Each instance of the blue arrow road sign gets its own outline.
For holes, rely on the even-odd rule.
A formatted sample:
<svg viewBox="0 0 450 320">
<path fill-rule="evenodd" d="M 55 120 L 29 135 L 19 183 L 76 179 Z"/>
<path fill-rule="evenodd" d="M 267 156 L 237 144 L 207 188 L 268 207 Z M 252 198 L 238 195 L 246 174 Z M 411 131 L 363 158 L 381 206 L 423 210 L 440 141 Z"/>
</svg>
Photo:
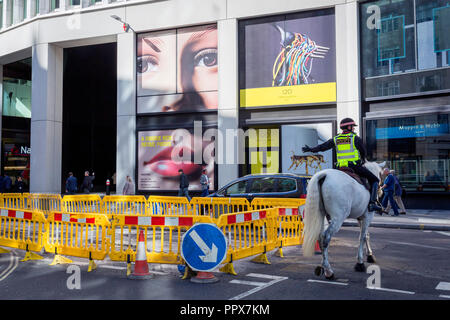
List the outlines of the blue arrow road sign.
<svg viewBox="0 0 450 320">
<path fill-rule="evenodd" d="M 226 258 L 227 244 L 226 239 L 223 233 L 216 225 L 207 223 L 197 223 L 188 230 L 183 236 L 181 246 L 181 255 L 188 265 L 195 271 L 211 271 L 217 267 Z"/>
</svg>

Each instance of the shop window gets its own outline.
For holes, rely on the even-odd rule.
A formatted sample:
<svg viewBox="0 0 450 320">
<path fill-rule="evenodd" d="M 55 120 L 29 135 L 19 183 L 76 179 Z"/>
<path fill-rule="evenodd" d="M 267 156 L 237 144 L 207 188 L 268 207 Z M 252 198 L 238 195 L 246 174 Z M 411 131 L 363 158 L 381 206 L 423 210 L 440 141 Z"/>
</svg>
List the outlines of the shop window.
<svg viewBox="0 0 450 320">
<path fill-rule="evenodd" d="M 256 133 L 255 135 L 250 135 L 248 141 L 248 150 L 250 169 L 250 173 L 254 174 L 265 173 L 279 173 L 279 128 L 273 129 L 255 129 Z"/>
<path fill-rule="evenodd" d="M 437 113 L 407 117 L 371 120 L 367 120 L 367 147 L 369 160 L 384 161 L 390 161 L 392 167 L 395 171 L 401 182 L 407 189 L 417 191 L 448 191 L 449 185 L 449 173 L 450 145 L 446 142 L 450 140 L 449 121 L 450 114 L 446 113 L 442 114 Z"/>
</svg>

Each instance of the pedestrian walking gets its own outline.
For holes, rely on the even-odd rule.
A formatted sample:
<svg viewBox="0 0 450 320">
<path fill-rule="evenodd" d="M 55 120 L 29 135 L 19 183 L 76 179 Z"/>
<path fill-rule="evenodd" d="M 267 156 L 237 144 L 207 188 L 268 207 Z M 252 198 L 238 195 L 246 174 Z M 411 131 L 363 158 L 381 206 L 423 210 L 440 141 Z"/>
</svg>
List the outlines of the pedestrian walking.
<svg viewBox="0 0 450 320">
<path fill-rule="evenodd" d="M 135 187 L 133 182 L 130 176 L 126 176 L 126 181 L 123 190 L 123 195 L 134 195 L 135 193 Z"/>
<path fill-rule="evenodd" d="M 4 193 L 10 193 L 12 190 L 12 181 L 10 177 L 6 174 L 5 174 L 3 179 L 4 187 Z"/>
<path fill-rule="evenodd" d="M 17 176 L 16 179 L 16 181 L 14 185 L 15 192 L 19 193 L 23 193 L 25 189 L 25 184 L 21 176 Z"/>
<path fill-rule="evenodd" d="M 387 207 L 388 201 L 390 202 L 392 207 L 394 211 L 394 216 L 398 216 L 399 215 L 398 208 L 397 204 L 394 199 L 395 179 L 393 175 L 390 172 L 388 168 L 384 168 L 384 172 L 387 176 L 384 181 L 384 183 L 382 187 L 381 187 L 384 191 L 384 196 L 382 202 L 382 207 L 385 208 Z M 382 212 L 380 212 L 381 216 Z"/>
<path fill-rule="evenodd" d="M 73 176 L 73 172 L 69 172 L 69 176 L 66 181 L 66 192 L 68 195 L 72 195 L 76 193 L 77 191 L 78 185 L 77 178 Z"/>
<path fill-rule="evenodd" d="M 202 172 L 202 174 L 200 178 L 200 182 L 202 191 L 201 197 L 205 197 L 208 196 L 209 192 L 209 187 L 210 181 L 209 183 L 209 178 L 206 173 L 206 169 L 203 169 Z"/>
<path fill-rule="evenodd" d="M 187 177 L 184 173 L 182 169 L 179 169 L 178 171 L 180 176 L 180 180 L 178 196 L 184 196 L 188 199 L 189 203 L 191 200 L 191 196 L 190 198 L 188 189 L 189 185 L 189 182 Z"/>
<path fill-rule="evenodd" d="M 395 179 L 394 192 L 394 199 L 400 209 L 400 214 L 406 214 L 406 211 L 405 206 L 402 200 L 403 189 L 402 188 L 400 182 L 398 178 L 395 174 L 395 170 L 390 170 L 390 172 L 394 178 Z M 388 214 L 391 208 L 391 205 L 390 202 L 386 208 L 386 211 Z"/>
<path fill-rule="evenodd" d="M 83 180 L 81 188 L 83 193 L 85 193 L 89 194 L 93 189 L 93 180 L 95 179 L 95 175 L 94 171 L 90 177 L 89 172 L 90 171 L 85 171 L 85 175 Z"/>
</svg>

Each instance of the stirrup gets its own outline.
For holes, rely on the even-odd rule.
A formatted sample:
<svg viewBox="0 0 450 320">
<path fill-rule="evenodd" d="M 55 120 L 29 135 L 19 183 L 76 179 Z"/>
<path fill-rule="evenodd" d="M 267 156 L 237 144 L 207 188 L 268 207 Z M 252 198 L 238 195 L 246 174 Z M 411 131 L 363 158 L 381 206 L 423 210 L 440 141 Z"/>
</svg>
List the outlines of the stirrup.
<svg viewBox="0 0 450 320">
<path fill-rule="evenodd" d="M 382 210 L 381 206 L 380 208 L 376 203 L 369 203 L 368 207 L 368 211 L 370 212 L 374 211 L 378 211 L 381 212 Z"/>
</svg>

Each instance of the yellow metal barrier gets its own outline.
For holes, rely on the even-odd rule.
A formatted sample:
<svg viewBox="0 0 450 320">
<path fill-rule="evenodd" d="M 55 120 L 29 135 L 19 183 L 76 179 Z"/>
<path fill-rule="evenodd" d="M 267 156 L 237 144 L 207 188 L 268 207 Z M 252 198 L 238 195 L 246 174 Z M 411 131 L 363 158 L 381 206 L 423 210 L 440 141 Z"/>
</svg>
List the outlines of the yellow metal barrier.
<svg viewBox="0 0 450 320">
<path fill-rule="evenodd" d="M 103 211 L 102 201 L 99 195 L 95 194 L 90 195 L 86 194 L 82 195 L 67 195 L 63 197 L 61 202 L 62 206 L 62 212 L 87 213 L 102 213 Z"/>
<path fill-rule="evenodd" d="M 29 210 L 25 211 L 10 209 L 0 208 L 0 246 L 4 246 L 26 250 L 27 254 L 23 261 L 36 258 L 31 256 L 31 251 L 40 252 L 42 249 L 46 240 L 46 220 L 44 216 L 41 212 L 33 211 Z"/>
<path fill-rule="evenodd" d="M 45 216 L 49 215 L 51 211 L 62 211 L 62 197 L 58 194 L 37 194 L 31 193 L 28 198 L 31 205 L 32 210 L 43 212 Z"/>
<path fill-rule="evenodd" d="M 200 222 L 213 223 L 209 217 L 204 217 L 180 215 L 171 215 L 167 216 L 157 215 L 138 216 L 132 215 L 119 215 L 114 217 L 112 226 L 110 258 L 114 261 L 126 261 L 129 263 L 135 261 L 137 244 L 140 230 L 144 232 L 147 261 L 151 263 L 178 264 L 182 262 L 181 253 L 181 239 L 184 232 L 190 228 L 194 223 Z"/>
<path fill-rule="evenodd" d="M 110 223 L 106 215 L 98 214 L 70 213 L 58 212 L 51 212 L 47 220 L 48 224 L 48 233 L 47 242 L 44 249 L 48 252 L 55 253 L 56 257 L 52 264 L 57 264 L 57 255 L 62 254 L 84 258 L 103 260 L 108 253 L 110 248 L 109 241 L 107 237 Z"/>
<path fill-rule="evenodd" d="M 252 210 L 257 210 L 266 208 L 281 207 L 297 207 L 301 206 L 305 204 L 306 199 L 298 198 L 254 198 L 251 203 Z"/>
<path fill-rule="evenodd" d="M 3 193 L 0 197 L 0 207 L 14 209 L 31 209 L 31 204 L 29 203 L 29 199 L 28 199 L 30 195 L 29 193 Z"/>
<path fill-rule="evenodd" d="M 188 200 L 184 197 L 164 196 L 149 196 L 147 200 L 147 204 L 146 213 L 156 215 L 192 215 L 192 207 Z"/>
<path fill-rule="evenodd" d="M 218 218 L 217 226 L 221 229 L 228 241 L 228 247 L 227 256 L 224 262 L 231 264 L 235 260 L 252 256 L 263 253 L 263 257 L 257 257 L 255 261 L 268 263 L 265 253 L 275 248 L 277 235 L 275 234 L 278 209 L 276 208 L 262 210 L 242 212 L 222 215 Z"/>
<path fill-rule="evenodd" d="M 123 196 L 104 196 L 102 200 L 104 212 L 103 213 L 107 215 L 109 219 L 112 219 L 114 215 L 146 215 L 146 207 L 147 203 L 145 198 L 143 195 Z"/>
<path fill-rule="evenodd" d="M 246 211 L 251 210 L 250 204 L 246 198 L 238 198 L 206 197 L 193 197 L 190 203 L 193 209 L 195 215 L 205 215 L 209 216 L 214 219 L 218 219 L 220 215 L 231 213 L 238 212 L 242 212 Z"/>
</svg>

